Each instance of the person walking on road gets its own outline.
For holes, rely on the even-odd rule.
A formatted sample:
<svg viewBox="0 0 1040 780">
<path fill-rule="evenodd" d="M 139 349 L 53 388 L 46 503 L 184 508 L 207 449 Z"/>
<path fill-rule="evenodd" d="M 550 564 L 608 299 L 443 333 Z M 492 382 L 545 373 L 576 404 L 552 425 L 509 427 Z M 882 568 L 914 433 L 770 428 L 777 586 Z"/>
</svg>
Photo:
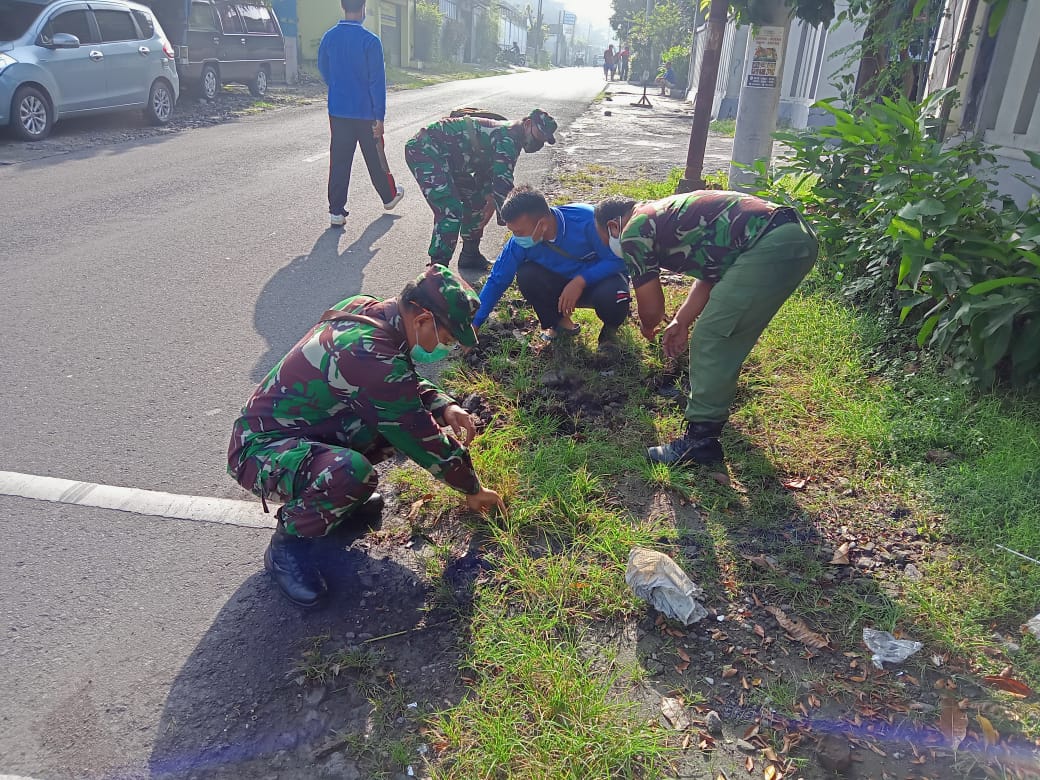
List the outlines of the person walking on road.
<svg viewBox="0 0 1040 780">
<path fill-rule="evenodd" d="M 547 343 L 559 336 L 579 333 L 579 326 L 570 318 L 576 308 L 593 308 L 603 324 L 598 337 L 599 351 L 604 352 L 617 350 L 617 331 L 628 316 L 631 298 L 624 262 L 609 249 L 596 230 L 593 206 L 579 203 L 550 208 L 543 193 L 523 184 L 512 191 L 502 207 L 502 216 L 512 234 L 496 261 L 480 293 L 481 305 L 474 319 L 474 328 L 486 321 L 503 294 L 515 278 L 522 295 L 534 308 L 543 329 L 541 337 Z"/>
<path fill-rule="evenodd" d="M 619 71 L 620 79 L 623 81 L 627 81 L 629 77 L 629 67 L 630 51 L 626 43 L 618 53 Z"/>
<path fill-rule="evenodd" d="M 613 82 L 616 68 L 616 55 L 613 44 L 610 44 L 603 54 L 603 64 L 604 78 Z"/>
<path fill-rule="evenodd" d="M 284 502 L 276 513 L 277 527 L 265 554 L 265 566 L 284 595 L 299 606 L 315 606 L 327 594 L 326 582 L 311 557 L 311 540 L 324 535 L 349 517 L 369 517 L 383 509 L 373 465 L 400 451 L 445 483 L 466 495 L 466 506 L 479 512 L 505 508 L 498 493 L 481 485 L 466 447 L 476 435 L 474 420 L 455 400 L 416 372 L 416 363 L 432 363 L 451 354 L 453 343 L 471 348 L 478 340 L 471 321 L 480 301 L 472 289 L 444 266 L 433 266 L 404 288 L 399 297 L 382 300 L 360 294 L 337 303 L 285 356 L 258 386 L 234 425 L 228 453 L 228 470 L 238 483 L 260 497 L 266 511 L 268 498 Z M 440 426 L 450 426 L 455 436 L 445 435 Z"/>
<path fill-rule="evenodd" d="M 692 276 L 695 281 L 686 299 L 664 329 L 662 344 L 666 356 L 674 359 L 689 345 L 690 387 L 685 414 L 687 422 L 683 436 L 669 443 L 647 449 L 649 460 L 670 465 L 719 462 L 724 458 L 720 438 L 734 397 L 741 365 L 767 325 L 814 265 L 818 252 L 818 241 L 795 208 L 781 206 L 753 196 L 723 191 L 697 191 L 642 203 L 623 197 L 612 197 L 597 205 L 595 218 L 600 235 L 627 264 L 635 292 L 642 335 L 652 340 L 665 316 L 665 302 L 660 277 L 662 269 Z"/>
<path fill-rule="evenodd" d="M 372 183 L 387 210 L 393 209 L 402 199 L 404 193 L 389 170 L 383 145 L 386 92 L 385 70 L 382 45 L 378 37 L 362 26 L 365 16 L 365 0 L 340 0 L 345 19 L 324 34 L 318 49 L 318 68 L 328 88 L 328 108 L 331 138 L 328 188 L 329 218 L 331 227 L 343 227 L 347 214 L 346 205 L 355 150 L 360 146 Z"/>
<path fill-rule="evenodd" d="M 536 108 L 524 119 L 516 121 L 498 120 L 469 115 L 445 118 L 422 128 L 405 146 L 406 161 L 434 214 L 434 229 L 429 249 L 430 263 L 449 265 L 461 233 L 463 244 L 458 263 L 460 268 L 487 270 L 490 265 L 479 249 L 484 228 L 500 208 L 514 185 L 513 172 L 521 151 L 531 153 L 539 151 L 545 143 L 554 144 L 557 122 L 545 111 Z"/>
</svg>

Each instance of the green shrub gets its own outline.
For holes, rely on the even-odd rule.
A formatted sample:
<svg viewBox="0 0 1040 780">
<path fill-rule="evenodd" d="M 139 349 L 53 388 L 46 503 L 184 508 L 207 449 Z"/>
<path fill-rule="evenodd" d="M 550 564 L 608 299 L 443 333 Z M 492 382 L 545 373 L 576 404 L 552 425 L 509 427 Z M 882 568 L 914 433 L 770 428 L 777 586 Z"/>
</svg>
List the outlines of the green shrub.
<svg viewBox="0 0 1040 780">
<path fill-rule="evenodd" d="M 916 326 L 918 344 L 936 349 L 959 374 L 986 385 L 998 378 L 1024 383 L 1036 378 L 1040 362 L 1040 199 L 1035 196 L 1024 210 L 999 195 L 988 175 L 997 168 L 994 155 L 974 139 L 946 145 L 936 137 L 934 114 L 951 91 L 936 92 L 921 104 L 887 99 L 864 107 L 855 114 L 825 100 L 816 105 L 832 115 L 835 124 L 805 132 L 780 132 L 775 137 L 791 149 L 774 174 L 788 185 L 779 189 L 766 177 L 771 196 L 799 200 L 819 233 L 824 254 L 820 269 L 840 282 L 851 296 L 876 306 L 898 306 L 902 322 Z M 1032 160 L 1040 168 L 1040 154 Z"/>
<path fill-rule="evenodd" d="M 438 3 L 433 0 L 417 0 L 416 7 L 414 40 L 415 58 L 422 61 L 434 61 L 437 57 L 438 47 L 443 19 Z"/>
</svg>

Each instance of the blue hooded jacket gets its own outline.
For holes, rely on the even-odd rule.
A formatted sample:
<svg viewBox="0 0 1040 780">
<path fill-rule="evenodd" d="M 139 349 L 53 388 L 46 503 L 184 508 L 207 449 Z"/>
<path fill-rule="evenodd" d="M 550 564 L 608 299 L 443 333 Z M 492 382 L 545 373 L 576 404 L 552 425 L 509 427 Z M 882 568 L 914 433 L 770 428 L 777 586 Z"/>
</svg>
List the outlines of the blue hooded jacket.
<svg viewBox="0 0 1040 780">
<path fill-rule="evenodd" d="M 318 52 L 318 68 L 328 87 L 328 112 L 330 116 L 366 120 L 385 120 L 386 83 L 382 44 L 378 37 L 363 27 L 361 22 L 343 20 L 326 32 L 321 41 Z"/>
</svg>

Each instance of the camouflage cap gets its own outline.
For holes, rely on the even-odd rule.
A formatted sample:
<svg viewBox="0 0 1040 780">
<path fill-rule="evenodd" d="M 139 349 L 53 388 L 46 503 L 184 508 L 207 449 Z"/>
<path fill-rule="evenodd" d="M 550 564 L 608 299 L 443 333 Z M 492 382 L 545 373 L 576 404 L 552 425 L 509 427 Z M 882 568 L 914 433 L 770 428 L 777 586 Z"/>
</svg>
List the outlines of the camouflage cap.
<svg viewBox="0 0 1040 780">
<path fill-rule="evenodd" d="M 449 330 L 462 346 L 471 347 L 477 344 L 477 336 L 472 325 L 473 318 L 480 306 L 480 299 L 471 287 L 462 279 L 458 277 L 446 266 L 433 263 L 424 273 L 414 280 L 416 287 L 414 298 L 415 302 L 429 311 L 440 325 Z"/>
<path fill-rule="evenodd" d="M 542 109 L 534 109 L 528 116 L 532 121 L 534 126 L 545 136 L 546 140 L 549 144 L 555 144 L 556 140 L 554 134 L 559 125 L 553 117 Z"/>
</svg>

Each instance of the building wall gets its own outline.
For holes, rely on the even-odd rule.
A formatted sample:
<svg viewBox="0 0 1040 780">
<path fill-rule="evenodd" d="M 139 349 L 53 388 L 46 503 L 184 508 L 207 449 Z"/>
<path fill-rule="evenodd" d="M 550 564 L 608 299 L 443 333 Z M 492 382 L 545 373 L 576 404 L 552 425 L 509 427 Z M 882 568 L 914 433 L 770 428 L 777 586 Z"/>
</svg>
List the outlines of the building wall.
<svg viewBox="0 0 1040 780">
<path fill-rule="evenodd" d="M 364 26 L 379 36 L 383 43 L 384 51 L 392 53 L 388 60 L 391 65 L 405 66 L 414 65 L 413 45 L 414 0 L 368 0 Z M 342 9 L 338 0 L 298 0 L 297 9 L 300 57 L 304 60 L 315 61 L 319 44 L 325 32 L 343 18 Z"/>
</svg>

